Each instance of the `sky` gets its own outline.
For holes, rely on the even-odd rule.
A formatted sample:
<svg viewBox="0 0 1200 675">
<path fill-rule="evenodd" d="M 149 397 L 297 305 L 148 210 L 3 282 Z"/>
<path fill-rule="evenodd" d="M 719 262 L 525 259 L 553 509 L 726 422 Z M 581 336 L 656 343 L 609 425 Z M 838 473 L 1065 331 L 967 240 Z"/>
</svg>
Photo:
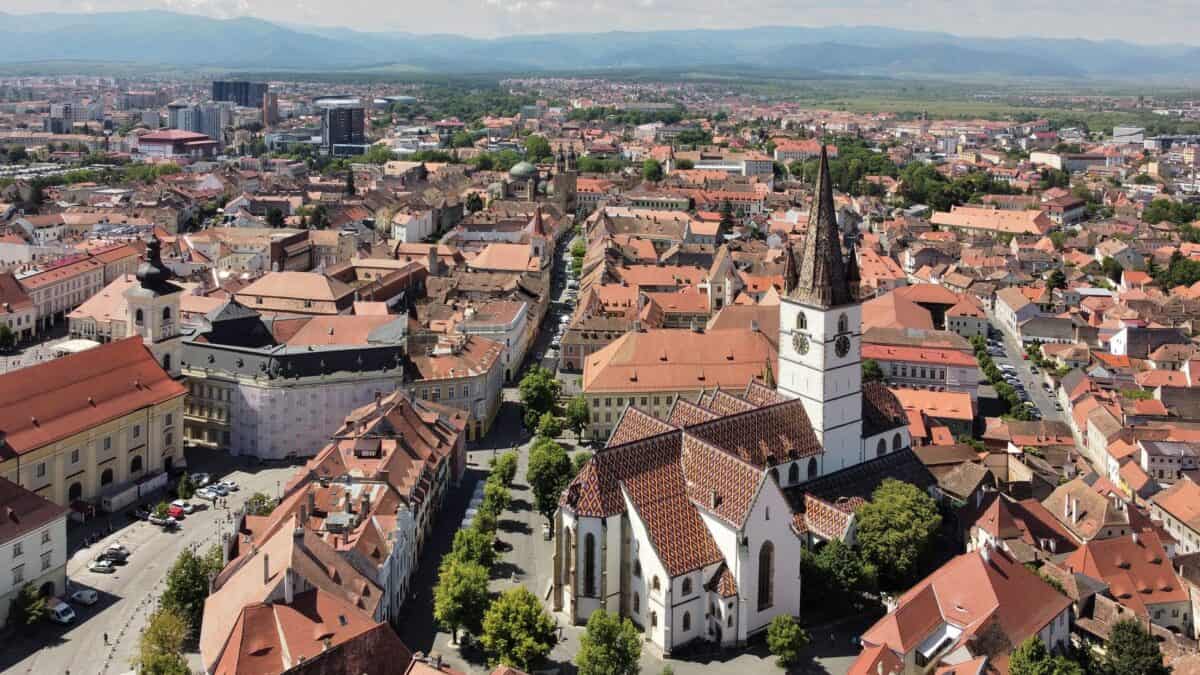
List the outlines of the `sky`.
<svg viewBox="0 0 1200 675">
<path fill-rule="evenodd" d="M 0 11 L 15 13 L 112 11 L 142 9 L 166 9 L 223 18 L 251 16 L 281 23 L 345 27 L 376 32 L 449 33 L 485 37 L 527 33 L 625 31 L 691 28 L 723 28 L 780 25 L 824 26 L 839 25 L 865 25 L 940 31 L 969 36 L 1035 36 L 1116 39 L 1141 43 L 1198 43 L 1194 28 L 1200 21 L 1200 3 L 1195 0 L 1159 0 L 1149 4 L 1115 0 L 757 0 L 753 3 L 724 0 L 439 0 L 125 0 L 0 0 Z"/>
</svg>

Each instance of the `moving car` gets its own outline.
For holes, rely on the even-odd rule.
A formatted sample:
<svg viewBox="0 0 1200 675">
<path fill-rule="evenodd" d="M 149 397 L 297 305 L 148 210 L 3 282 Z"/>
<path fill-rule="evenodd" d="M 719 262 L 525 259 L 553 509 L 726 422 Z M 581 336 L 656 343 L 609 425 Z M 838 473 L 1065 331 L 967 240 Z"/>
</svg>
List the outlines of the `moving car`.
<svg viewBox="0 0 1200 675">
<path fill-rule="evenodd" d="M 116 562 L 124 562 L 130 555 L 129 550 L 121 544 L 115 543 L 109 545 L 105 550 L 100 553 L 100 558 Z"/>
<path fill-rule="evenodd" d="M 70 601 L 73 603 L 86 606 L 94 605 L 98 600 L 98 595 L 96 591 L 92 589 L 82 589 L 76 591 L 70 595 Z"/>
<path fill-rule="evenodd" d="M 88 569 L 93 572 L 102 573 L 111 573 L 115 571 L 115 568 L 113 562 L 102 557 L 92 560 L 88 565 Z"/>
</svg>

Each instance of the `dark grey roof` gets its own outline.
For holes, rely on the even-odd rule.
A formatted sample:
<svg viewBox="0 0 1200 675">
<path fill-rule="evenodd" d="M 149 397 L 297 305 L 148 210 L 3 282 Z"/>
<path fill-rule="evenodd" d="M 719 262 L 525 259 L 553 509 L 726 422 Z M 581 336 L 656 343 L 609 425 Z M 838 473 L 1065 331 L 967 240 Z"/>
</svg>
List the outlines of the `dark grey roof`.
<svg viewBox="0 0 1200 675">
<path fill-rule="evenodd" d="M 837 222 L 826 148 L 822 145 L 817 174 L 814 199 L 810 214 L 807 232 L 803 243 L 798 269 L 791 260 L 792 268 L 797 270 L 793 279 L 790 274 L 785 275 L 785 290 L 789 298 L 808 305 L 825 308 L 855 303 L 845 259 L 843 255 Z M 791 256 L 796 257 L 793 250 Z"/>
<path fill-rule="evenodd" d="M 860 497 L 865 500 L 870 500 L 875 489 L 879 487 L 885 479 L 890 478 L 913 484 L 925 491 L 936 483 L 935 478 L 912 450 L 905 448 L 810 481 L 785 491 L 793 504 L 801 501 L 805 492 L 831 503 L 837 503 L 840 498 Z"/>
</svg>

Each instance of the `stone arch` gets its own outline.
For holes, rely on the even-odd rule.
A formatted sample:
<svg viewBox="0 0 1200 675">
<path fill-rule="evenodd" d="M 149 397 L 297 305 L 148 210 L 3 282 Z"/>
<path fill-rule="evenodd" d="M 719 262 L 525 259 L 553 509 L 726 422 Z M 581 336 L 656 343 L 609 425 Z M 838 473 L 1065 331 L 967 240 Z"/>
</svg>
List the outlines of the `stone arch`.
<svg viewBox="0 0 1200 675">
<path fill-rule="evenodd" d="M 892 444 L 892 451 L 900 450 L 902 446 L 902 435 L 898 432 L 896 432 L 893 437 Z"/>
<path fill-rule="evenodd" d="M 876 452 L 877 456 L 883 456 L 887 451 L 887 444 L 886 440 L 881 438 L 877 444 Z"/>
<path fill-rule="evenodd" d="M 797 313 L 796 320 L 796 329 L 801 330 L 807 330 L 808 326 L 807 318 L 806 314 L 802 311 Z"/>
<path fill-rule="evenodd" d="M 807 470 L 807 476 L 809 480 L 816 478 L 818 474 L 818 464 L 815 457 L 809 459 Z"/>
<path fill-rule="evenodd" d="M 789 468 L 788 473 L 788 481 L 789 485 L 793 485 L 799 482 L 800 478 L 800 472 L 798 464 L 799 463 L 793 462 Z"/>
<path fill-rule="evenodd" d="M 114 479 L 113 469 L 109 468 L 105 469 L 101 476 L 100 483 L 102 486 L 111 484 Z"/>
<path fill-rule="evenodd" d="M 68 503 L 81 500 L 83 488 L 81 483 L 77 481 L 71 484 L 68 490 Z"/>
</svg>

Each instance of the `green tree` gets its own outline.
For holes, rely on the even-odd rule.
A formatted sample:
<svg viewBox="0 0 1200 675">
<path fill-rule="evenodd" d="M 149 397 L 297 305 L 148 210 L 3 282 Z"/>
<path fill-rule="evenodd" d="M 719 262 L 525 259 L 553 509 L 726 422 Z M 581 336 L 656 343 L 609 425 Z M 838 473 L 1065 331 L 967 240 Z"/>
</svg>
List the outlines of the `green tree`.
<svg viewBox="0 0 1200 675">
<path fill-rule="evenodd" d="M 557 506 L 560 495 L 572 479 L 572 464 L 568 455 L 560 445 L 550 439 L 538 438 L 531 447 L 526 479 L 534 495 L 536 510 L 548 520 L 552 518 Z"/>
<path fill-rule="evenodd" d="M 317 204 L 312 210 L 309 221 L 310 229 L 323 230 L 329 228 L 329 220 L 327 208 L 324 204 Z"/>
<path fill-rule="evenodd" d="M 483 619 L 482 634 L 480 640 L 492 663 L 509 665 L 530 673 L 549 653 L 556 641 L 554 621 L 544 610 L 537 598 L 523 586 L 517 586 L 506 591 L 491 604 Z"/>
<path fill-rule="evenodd" d="M 535 163 L 553 157 L 553 152 L 548 140 L 543 136 L 534 134 L 526 138 L 525 143 L 525 149 L 526 157 L 529 161 Z"/>
<path fill-rule="evenodd" d="M 480 511 L 488 511 L 498 518 L 501 513 L 507 508 L 510 503 L 511 499 L 508 488 L 499 480 L 490 480 L 485 482 L 483 498 L 480 507 Z"/>
<path fill-rule="evenodd" d="M 483 210 L 484 206 L 481 196 L 476 192 L 471 192 L 466 199 L 465 204 L 466 210 L 471 213 L 475 213 Z"/>
<path fill-rule="evenodd" d="M 718 241 L 723 236 L 729 234 L 732 230 L 735 224 L 732 206 L 728 200 L 724 200 L 721 205 L 720 214 L 721 214 L 718 231 Z"/>
<path fill-rule="evenodd" d="M 643 179 L 650 182 L 657 182 L 663 179 L 663 170 L 661 164 L 652 158 L 648 158 L 643 161 L 641 169 Z"/>
<path fill-rule="evenodd" d="M 138 652 L 132 663 L 140 672 L 155 675 L 186 675 L 190 673 L 183 651 L 189 628 L 187 620 L 175 611 L 163 608 L 152 614 L 140 637 Z"/>
<path fill-rule="evenodd" d="M 572 479 L 579 474 L 579 473 L 586 464 L 593 456 L 591 452 L 585 451 L 580 451 L 571 457 L 572 465 Z"/>
<path fill-rule="evenodd" d="M 164 518 L 168 517 L 170 507 L 168 503 L 164 501 L 160 501 L 155 507 L 153 513 L 156 518 Z"/>
<path fill-rule="evenodd" d="M 346 186 L 345 190 L 347 196 L 354 196 L 357 192 L 355 181 L 355 177 L 353 169 L 349 169 L 346 173 Z"/>
<path fill-rule="evenodd" d="M 486 510 L 480 509 L 477 512 L 472 524 L 472 528 L 477 531 L 484 533 L 490 536 L 494 536 L 498 523 L 498 518 L 496 514 Z"/>
<path fill-rule="evenodd" d="M 16 340 L 16 333 L 6 324 L 0 324 L 0 351 L 9 351 L 15 346 Z"/>
<path fill-rule="evenodd" d="M 492 474 L 499 477 L 498 479 L 506 486 L 511 486 L 516 476 L 519 460 L 516 452 L 510 451 L 502 454 L 492 460 Z"/>
<path fill-rule="evenodd" d="M 878 572 L 881 585 L 890 590 L 905 588 L 920 570 L 920 564 L 931 553 L 935 537 L 941 523 L 941 516 L 933 499 L 915 485 L 893 479 L 886 479 L 874 492 L 870 501 L 858 508 L 856 515 L 858 522 L 858 544 L 866 561 L 873 565 Z"/>
<path fill-rule="evenodd" d="M 597 610 L 591 614 L 587 622 L 586 630 L 581 638 L 580 649 L 575 661 L 579 675 L 636 675 L 640 669 L 639 662 L 641 654 L 641 638 L 639 632 L 630 620 L 604 610 Z"/>
<path fill-rule="evenodd" d="M 474 143 L 474 137 L 472 133 L 464 130 L 460 130 L 451 135 L 450 142 L 450 147 L 457 148 L 464 148 L 473 147 Z"/>
<path fill-rule="evenodd" d="M 581 394 L 571 398 L 565 409 L 567 426 L 577 434 L 577 440 L 582 441 L 583 432 L 587 429 L 590 419 L 590 412 L 586 398 Z"/>
<path fill-rule="evenodd" d="M 1103 662 L 1104 666 L 1110 675 L 1168 675 L 1172 670 L 1163 664 L 1163 656 L 1155 638 L 1136 621 L 1128 619 L 1115 623 L 1110 633 Z"/>
<path fill-rule="evenodd" d="M 1114 259 L 1110 257 L 1104 257 L 1101 263 L 1101 269 L 1104 275 L 1114 282 L 1119 282 L 1123 271 L 1122 265 Z"/>
<path fill-rule="evenodd" d="M 884 380 L 884 373 L 876 360 L 872 359 L 864 359 L 861 364 L 862 372 L 862 380 L 865 382 L 880 381 Z"/>
<path fill-rule="evenodd" d="M 489 599 L 487 587 L 488 575 L 487 569 L 478 563 L 460 561 L 453 558 L 444 560 L 439 570 L 439 578 L 434 590 L 434 617 L 441 625 L 450 630 L 452 637 L 452 642 L 457 643 L 457 632 L 459 628 L 466 628 L 469 632 L 478 633 Z"/>
<path fill-rule="evenodd" d="M 556 438 L 561 435 L 563 426 L 561 420 L 551 412 L 545 412 L 540 416 L 537 427 L 537 435 L 547 438 Z"/>
<path fill-rule="evenodd" d="M 196 487 L 194 482 L 191 478 L 190 475 L 185 472 L 180 478 L 177 488 L 178 497 L 182 499 L 191 499 L 195 493 Z"/>
<path fill-rule="evenodd" d="M 174 612 L 187 621 L 191 630 L 199 632 L 205 599 L 208 597 L 210 579 L 221 571 L 222 563 L 221 552 L 216 544 L 203 556 L 198 555 L 189 549 L 184 549 L 167 573 L 166 586 L 160 600 L 162 609 Z"/>
<path fill-rule="evenodd" d="M 1046 280 L 1047 287 L 1053 289 L 1065 289 L 1067 286 L 1067 282 L 1064 274 L 1061 269 L 1056 268 L 1050 272 Z"/>
<path fill-rule="evenodd" d="M 524 408 L 524 421 L 527 428 L 535 430 L 543 414 L 547 412 L 553 412 L 561 390 L 561 383 L 556 379 L 551 371 L 539 366 L 531 369 L 521 380 L 518 388 L 521 401 Z"/>
<path fill-rule="evenodd" d="M 694 162 L 689 159 L 684 158 L 676 160 L 675 165 L 676 170 L 690 170 L 694 169 Z"/>
<path fill-rule="evenodd" d="M 1063 656 L 1055 656 L 1049 653 L 1044 644 L 1038 636 L 1034 635 L 1027 639 L 1013 651 L 1010 661 L 1009 671 L 1011 675 L 1084 675 L 1084 671 L 1078 664 Z"/>
<path fill-rule="evenodd" d="M 11 602 L 7 621 L 9 626 L 14 626 L 25 633 L 31 633 L 34 629 L 45 617 L 47 613 L 46 598 L 31 584 L 25 584 Z"/>
<path fill-rule="evenodd" d="M 812 607 L 836 611 L 848 611 L 859 605 L 864 594 L 875 591 L 877 580 L 874 566 L 866 562 L 853 547 L 835 539 L 827 543 L 814 553 L 808 549 L 802 550 L 801 560 L 805 589 L 804 601 Z"/>
<path fill-rule="evenodd" d="M 800 654 L 809 643 L 809 636 L 794 617 L 787 615 L 777 615 L 769 624 L 767 634 L 767 642 L 770 653 L 777 657 L 778 666 L 786 668 L 799 662 Z"/>
<path fill-rule="evenodd" d="M 256 492 L 247 499 L 245 506 L 247 514 L 258 516 L 265 516 L 270 514 L 274 509 L 277 504 L 277 501 L 265 493 L 260 492 Z"/>
<path fill-rule="evenodd" d="M 281 209 L 275 207 L 271 207 L 266 214 L 266 221 L 269 227 L 274 228 L 282 228 L 285 224 L 285 217 Z"/>
<path fill-rule="evenodd" d="M 489 568 L 495 563 L 496 553 L 493 545 L 494 537 L 485 532 L 470 528 L 458 530 L 455 534 L 450 556 L 459 562 L 477 564 L 485 568 Z"/>
</svg>

